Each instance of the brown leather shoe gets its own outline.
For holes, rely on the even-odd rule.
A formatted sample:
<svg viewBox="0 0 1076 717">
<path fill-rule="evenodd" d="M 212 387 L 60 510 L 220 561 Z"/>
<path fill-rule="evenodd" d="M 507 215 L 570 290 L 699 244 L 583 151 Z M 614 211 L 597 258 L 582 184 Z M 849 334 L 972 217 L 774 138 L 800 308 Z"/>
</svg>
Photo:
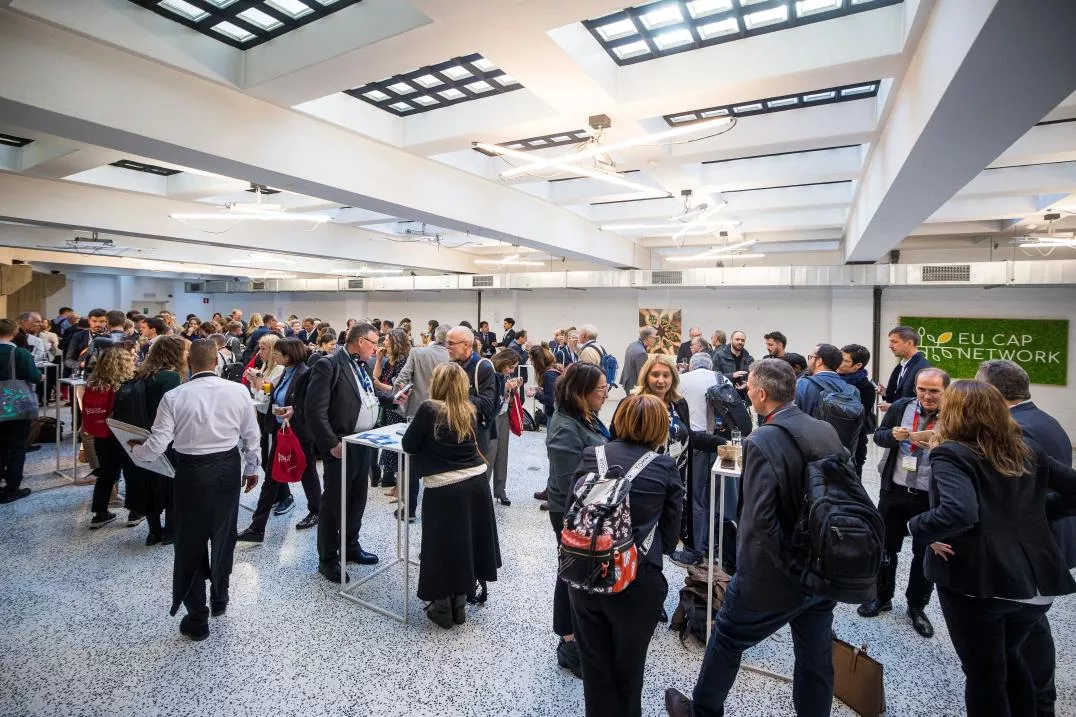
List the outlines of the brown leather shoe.
<svg viewBox="0 0 1076 717">
<path fill-rule="evenodd" d="M 673 688 L 668 688 L 665 692 L 665 705 L 667 713 L 670 717 L 692 717 L 692 701 L 682 693 Z"/>
</svg>

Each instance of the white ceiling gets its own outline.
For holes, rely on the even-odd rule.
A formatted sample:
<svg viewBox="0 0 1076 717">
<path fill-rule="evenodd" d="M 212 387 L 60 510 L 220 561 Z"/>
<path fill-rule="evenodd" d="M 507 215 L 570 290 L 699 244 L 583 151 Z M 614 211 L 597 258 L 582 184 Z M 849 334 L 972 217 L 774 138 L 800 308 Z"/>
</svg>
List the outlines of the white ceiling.
<svg viewBox="0 0 1076 717">
<path fill-rule="evenodd" d="M 732 243 L 765 257 L 744 262 L 770 264 L 887 260 L 890 249 L 947 256 L 985 242 L 1021 259 L 1014 237 L 1045 228 L 1046 209 L 1068 209 L 1054 230 L 1076 228 L 1076 61 L 1062 29 L 1076 21 L 1074 5 L 998 0 L 964 3 L 856 1 L 862 11 L 627 65 L 617 65 L 582 22 L 622 10 L 624 0 L 366 0 L 244 52 L 124 0 L 82 2 L 0 1 L 0 64 L 20 71 L 0 73 L 0 133 L 34 140 L 24 147 L 0 146 L 0 217 L 23 225 L 0 227 L 0 245 L 29 250 L 54 241 L 60 251 L 70 228 L 94 229 L 159 257 L 228 268 L 230 258 L 249 257 L 252 270 L 302 273 L 369 267 L 435 272 L 492 271 L 498 266 L 473 263 L 508 256 L 558 269 L 609 267 L 665 268 L 672 259 Z M 518 81 L 524 88 L 401 118 L 343 92 L 476 52 Z M 540 167 L 507 179 L 499 176 L 527 159 L 489 156 L 473 149 L 474 142 L 499 144 L 587 129 L 589 116 L 609 116 L 600 144 L 641 143 L 564 167 Z M 281 191 L 263 199 L 294 213 L 331 214 L 334 221 L 309 232 L 298 226 L 178 222 L 167 214 L 253 200 L 250 181 Z M 671 129 L 664 116 L 799 95 L 801 108 L 735 118 L 734 123 L 655 142 L 645 137 Z M 876 92 L 865 98 L 805 107 L 804 96 L 833 88 L 868 85 Z M 722 209 L 682 234 L 680 214 L 702 202 Z M 525 158 L 559 160 L 588 147 L 568 145 L 526 153 Z M 121 159 L 179 171 L 168 177 L 110 165 Z M 579 171 L 614 171 L 636 189 L 579 175 Z M 34 234 L 28 225 L 64 230 Z M 832 0 L 840 12 L 854 0 Z"/>
</svg>

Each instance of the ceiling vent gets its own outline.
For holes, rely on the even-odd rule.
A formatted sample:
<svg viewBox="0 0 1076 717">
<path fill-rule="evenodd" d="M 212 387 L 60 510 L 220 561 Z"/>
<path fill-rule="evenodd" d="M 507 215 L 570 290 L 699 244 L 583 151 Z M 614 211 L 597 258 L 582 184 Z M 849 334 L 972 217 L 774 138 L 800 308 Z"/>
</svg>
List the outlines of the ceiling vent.
<svg viewBox="0 0 1076 717">
<path fill-rule="evenodd" d="M 347 288 L 349 289 L 360 290 L 365 288 L 365 278 L 352 278 L 347 280 Z"/>
<path fill-rule="evenodd" d="M 252 280 L 250 290 L 253 291 L 265 291 L 266 286 L 266 282 L 263 280 Z"/>
<path fill-rule="evenodd" d="M 970 282 L 970 265 L 923 265 L 921 268 L 921 280 L 923 283 L 934 282 Z"/>
<path fill-rule="evenodd" d="M 471 288 L 494 288 L 494 277 L 491 275 L 471 275 Z"/>
<path fill-rule="evenodd" d="M 651 283 L 654 285 L 681 285 L 683 282 L 683 271 L 653 271 L 651 277 Z"/>
<path fill-rule="evenodd" d="M 202 282 L 185 282 L 185 293 L 203 293 L 204 290 Z M 144 294 L 143 299 L 151 299 L 155 298 L 155 294 Z"/>
</svg>

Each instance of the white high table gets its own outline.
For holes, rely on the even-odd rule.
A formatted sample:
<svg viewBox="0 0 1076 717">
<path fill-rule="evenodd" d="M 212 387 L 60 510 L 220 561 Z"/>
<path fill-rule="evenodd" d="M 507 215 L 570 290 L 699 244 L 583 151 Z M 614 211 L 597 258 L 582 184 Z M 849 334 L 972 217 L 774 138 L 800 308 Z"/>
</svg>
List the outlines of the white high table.
<svg viewBox="0 0 1076 717">
<path fill-rule="evenodd" d="M 79 443 L 78 412 L 79 405 L 81 398 L 79 389 L 83 390 L 87 382 L 82 378 L 64 378 L 59 380 L 58 384 L 68 385 L 70 389 L 71 423 L 71 436 L 73 453 L 70 480 L 73 482 L 78 480 L 78 447 Z M 57 390 L 56 411 L 57 426 L 56 431 L 57 440 L 56 461 L 56 469 L 53 474 L 66 478 L 60 466 L 59 444 L 60 426 L 60 403 L 59 390 Z"/>
<path fill-rule="evenodd" d="M 398 508 L 396 512 L 397 534 L 396 556 L 393 560 L 381 566 L 365 577 L 350 584 L 345 583 L 339 594 L 343 597 L 376 612 L 407 624 L 410 595 L 410 566 L 419 566 L 419 561 L 410 557 L 409 486 L 409 457 L 402 449 L 401 441 L 407 423 L 397 423 L 344 437 L 341 458 L 341 499 L 340 556 L 341 576 L 346 574 L 347 539 L 346 534 L 347 506 L 347 445 L 359 445 L 374 449 L 394 451 L 399 455 Z M 401 614 L 371 603 L 352 594 L 356 589 L 403 562 L 403 610 Z M 368 480 L 368 476 L 362 476 L 361 480 Z"/>
</svg>

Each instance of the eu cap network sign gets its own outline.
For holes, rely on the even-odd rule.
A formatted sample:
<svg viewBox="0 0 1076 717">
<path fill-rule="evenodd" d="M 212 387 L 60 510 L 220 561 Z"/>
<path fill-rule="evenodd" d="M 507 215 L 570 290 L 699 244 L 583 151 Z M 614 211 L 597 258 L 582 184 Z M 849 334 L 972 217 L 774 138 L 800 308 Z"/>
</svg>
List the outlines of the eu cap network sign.
<svg viewBox="0 0 1076 717">
<path fill-rule="evenodd" d="M 987 319 L 923 317 L 900 317 L 900 324 L 915 328 L 920 336 L 919 349 L 933 365 L 945 369 L 954 378 L 973 378 L 981 361 L 993 359 L 1008 359 L 1020 364 L 1028 373 L 1033 384 L 1067 385 L 1068 345 L 1068 320 Z"/>
</svg>

